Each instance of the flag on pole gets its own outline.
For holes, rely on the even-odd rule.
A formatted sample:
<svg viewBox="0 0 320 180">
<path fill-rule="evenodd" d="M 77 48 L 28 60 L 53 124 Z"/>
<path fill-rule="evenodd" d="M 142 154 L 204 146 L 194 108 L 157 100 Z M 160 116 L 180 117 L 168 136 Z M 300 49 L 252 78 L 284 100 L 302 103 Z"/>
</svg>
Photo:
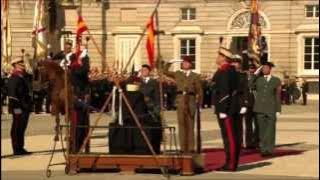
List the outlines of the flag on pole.
<svg viewBox="0 0 320 180">
<path fill-rule="evenodd" d="M 11 60 L 12 54 L 12 44 L 11 29 L 11 25 L 9 19 L 9 10 L 8 5 L 9 7 L 9 1 L 7 0 L 3 0 L 1 5 L 2 9 L 1 24 L 1 50 L 2 58 L 5 60 L 0 62 L 3 62 L 1 63 L 4 67 L 9 66 Z"/>
<path fill-rule="evenodd" d="M 148 59 L 150 67 L 152 68 L 154 67 L 155 45 L 155 28 L 154 15 L 152 15 L 147 25 L 147 42 L 146 46 L 148 55 Z"/>
<path fill-rule="evenodd" d="M 45 1 L 43 0 L 37 0 L 35 6 L 34 24 L 33 33 L 32 31 L 33 39 L 33 46 L 35 49 L 35 58 L 39 60 L 39 59 L 43 59 L 46 58 L 47 44 L 46 34 L 47 20 L 47 16 L 45 8 Z"/>
<path fill-rule="evenodd" d="M 259 21 L 260 18 L 258 4 L 258 0 L 251 0 L 251 21 L 249 30 L 248 41 L 248 56 L 255 60 L 257 62 L 254 62 L 260 64 L 261 50 L 261 25 Z"/>
<path fill-rule="evenodd" d="M 78 18 L 76 33 L 76 57 L 77 61 L 73 63 L 73 66 L 81 66 L 82 64 L 81 57 L 82 59 L 84 55 L 85 54 L 81 55 L 83 51 L 81 51 L 82 34 L 84 32 L 88 30 L 88 28 L 86 24 L 81 15 L 79 15 Z"/>
</svg>

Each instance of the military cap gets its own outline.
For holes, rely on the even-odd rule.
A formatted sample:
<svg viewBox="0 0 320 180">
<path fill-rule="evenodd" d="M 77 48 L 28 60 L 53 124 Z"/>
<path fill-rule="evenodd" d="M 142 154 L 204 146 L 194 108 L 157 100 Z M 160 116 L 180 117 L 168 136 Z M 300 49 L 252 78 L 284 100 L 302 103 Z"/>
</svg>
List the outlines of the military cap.
<svg viewBox="0 0 320 180">
<path fill-rule="evenodd" d="M 20 57 L 18 57 L 14 59 L 10 62 L 12 66 L 13 66 L 18 63 L 24 63 L 22 58 Z"/>
<path fill-rule="evenodd" d="M 266 65 L 270 67 L 271 68 L 275 67 L 275 65 L 271 62 L 265 62 L 261 65 Z"/>
<path fill-rule="evenodd" d="M 243 59 L 240 55 L 236 54 L 234 55 L 233 56 L 232 61 L 235 62 L 242 63 Z"/>
<path fill-rule="evenodd" d="M 147 64 L 142 65 L 142 68 L 146 68 L 150 71 L 151 71 L 151 67 Z"/>
<path fill-rule="evenodd" d="M 192 64 L 192 61 L 190 57 L 189 56 L 185 56 L 184 58 L 183 56 L 183 62 L 187 62 L 191 64 Z"/>
<path fill-rule="evenodd" d="M 233 59 L 233 55 L 229 49 L 222 47 L 220 47 L 218 52 L 219 54 L 224 56 L 229 59 Z"/>
</svg>

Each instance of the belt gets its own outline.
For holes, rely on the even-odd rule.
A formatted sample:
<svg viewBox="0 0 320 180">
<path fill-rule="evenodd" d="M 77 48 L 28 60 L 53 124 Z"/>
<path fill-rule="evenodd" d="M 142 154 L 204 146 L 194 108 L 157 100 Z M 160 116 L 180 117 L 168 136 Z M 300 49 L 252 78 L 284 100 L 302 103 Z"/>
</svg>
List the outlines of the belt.
<svg viewBox="0 0 320 180">
<path fill-rule="evenodd" d="M 187 95 L 193 96 L 197 95 L 193 92 L 192 92 L 178 91 L 177 94 L 180 95 Z"/>
</svg>

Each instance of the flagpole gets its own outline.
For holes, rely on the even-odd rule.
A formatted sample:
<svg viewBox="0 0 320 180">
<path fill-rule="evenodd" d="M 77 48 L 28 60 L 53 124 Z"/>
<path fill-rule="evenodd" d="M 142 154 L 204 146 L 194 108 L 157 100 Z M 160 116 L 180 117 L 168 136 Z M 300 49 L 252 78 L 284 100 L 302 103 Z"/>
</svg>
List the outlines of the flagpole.
<svg viewBox="0 0 320 180">
<path fill-rule="evenodd" d="M 134 49 L 134 50 L 131 55 L 129 59 L 126 64 L 125 68 L 124 68 L 122 73 L 126 73 L 125 72 L 132 60 L 137 51 L 142 40 L 143 39 L 148 28 L 147 29 L 147 25 L 146 25 L 142 33 L 142 34 L 139 39 Z M 152 12 L 151 17 L 154 16 L 159 6 L 160 6 L 161 0 L 158 0 L 158 1 L 153 11 Z"/>
</svg>

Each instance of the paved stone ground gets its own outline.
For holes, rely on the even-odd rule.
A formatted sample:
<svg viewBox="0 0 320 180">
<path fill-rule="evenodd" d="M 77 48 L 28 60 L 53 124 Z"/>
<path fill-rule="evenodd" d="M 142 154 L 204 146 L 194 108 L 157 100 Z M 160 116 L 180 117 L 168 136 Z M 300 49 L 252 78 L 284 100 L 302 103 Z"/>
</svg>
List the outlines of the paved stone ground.
<svg viewBox="0 0 320 180">
<path fill-rule="evenodd" d="M 190 177 L 172 176 L 171 179 L 184 180 L 208 180 L 215 179 L 228 180 L 239 179 L 243 180 L 258 179 L 274 180 L 283 179 L 293 180 L 318 179 L 319 175 L 319 110 L 319 105 L 318 101 L 311 101 L 309 106 L 302 106 L 298 104 L 289 106 L 283 106 L 283 112 L 277 123 L 277 145 L 296 150 L 305 150 L 302 154 L 290 156 L 284 156 L 244 165 L 240 166 L 238 172 L 230 173 L 214 172 L 210 172 Z M 45 170 L 49 160 L 50 151 L 52 147 L 54 121 L 53 117 L 45 114 L 31 116 L 26 135 L 26 149 L 34 153 L 29 156 L 12 156 L 10 137 L 11 117 L 7 115 L 2 115 L 1 122 L 1 165 L 2 169 L 1 174 L 1 178 L 7 180 L 38 180 L 47 179 L 45 176 Z M 83 173 L 73 176 L 64 175 L 64 166 L 52 166 L 53 175 L 50 179 L 56 180 L 73 179 L 81 180 L 94 179 L 100 180 L 116 178 L 122 180 L 130 179 L 137 180 L 153 180 L 163 178 L 158 174 L 148 174 L 124 175 L 117 173 Z M 202 126 L 203 148 L 222 148 L 222 142 L 218 125 L 215 117 L 210 108 L 202 111 Z M 106 152 L 107 138 L 92 140 L 92 151 L 99 152 Z M 176 126 L 176 121 L 175 112 L 166 112 L 165 115 L 168 125 Z M 94 134 L 95 136 L 106 137 L 106 130 L 98 129 Z M 62 153 L 55 153 L 54 162 L 63 162 L 63 158 Z M 106 126 L 111 119 L 106 114 L 99 124 Z M 98 114 L 91 114 L 91 120 L 93 124 Z M 57 149 L 61 149 L 60 144 Z"/>
</svg>

